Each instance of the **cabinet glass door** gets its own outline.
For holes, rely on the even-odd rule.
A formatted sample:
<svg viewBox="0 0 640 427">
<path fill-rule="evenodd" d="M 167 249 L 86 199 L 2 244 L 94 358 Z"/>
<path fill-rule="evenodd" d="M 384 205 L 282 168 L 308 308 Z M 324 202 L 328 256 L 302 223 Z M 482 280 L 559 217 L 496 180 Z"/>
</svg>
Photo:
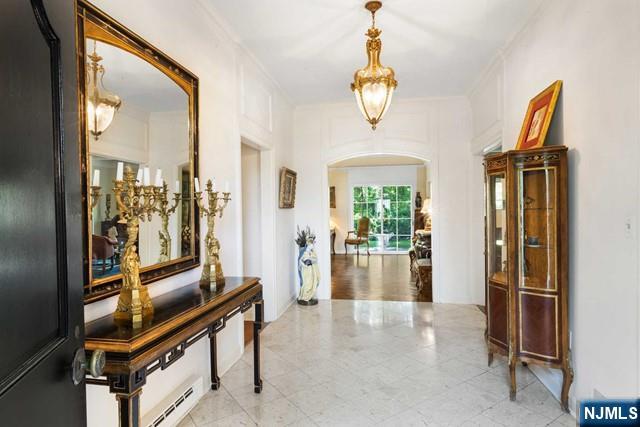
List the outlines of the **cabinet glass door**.
<svg viewBox="0 0 640 427">
<path fill-rule="evenodd" d="M 507 236 L 506 197 L 506 181 L 504 173 L 489 175 L 489 187 L 487 204 L 488 208 L 487 234 L 488 258 L 488 269 L 489 279 L 506 284 L 507 262 Z"/>
<path fill-rule="evenodd" d="M 524 288 L 547 289 L 556 289 L 557 270 L 556 241 L 557 174 L 555 166 L 520 170 L 518 175 L 519 245 L 519 286 Z"/>
</svg>

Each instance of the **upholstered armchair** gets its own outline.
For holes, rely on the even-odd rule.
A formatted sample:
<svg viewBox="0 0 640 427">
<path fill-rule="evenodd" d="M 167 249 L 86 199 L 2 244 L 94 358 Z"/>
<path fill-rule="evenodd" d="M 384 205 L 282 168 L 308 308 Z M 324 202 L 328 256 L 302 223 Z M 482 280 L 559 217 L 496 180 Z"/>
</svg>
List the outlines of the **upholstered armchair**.
<svg viewBox="0 0 640 427">
<path fill-rule="evenodd" d="M 115 256 L 115 248 L 118 244 L 117 240 L 109 238 L 108 236 L 104 236 L 92 235 L 92 258 L 98 260 L 102 260 L 102 273 L 105 273 L 106 261 L 108 258 L 110 262 L 110 269 L 114 268 L 115 262 L 114 258 Z"/>
<path fill-rule="evenodd" d="M 369 250 L 369 227 L 370 221 L 368 217 L 363 217 L 358 221 L 358 225 L 357 230 L 353 231 L 349 231 L 346 238 L 344 242 L 345 246 L 345 256 L 347 253 L 347 249 L 348 245 L 356 246 L 357 253 L 359 256 L 359 248 L 361 244 L 366 244 L 367 248 L 367 255 L 370 255 Z"/>
</svg>

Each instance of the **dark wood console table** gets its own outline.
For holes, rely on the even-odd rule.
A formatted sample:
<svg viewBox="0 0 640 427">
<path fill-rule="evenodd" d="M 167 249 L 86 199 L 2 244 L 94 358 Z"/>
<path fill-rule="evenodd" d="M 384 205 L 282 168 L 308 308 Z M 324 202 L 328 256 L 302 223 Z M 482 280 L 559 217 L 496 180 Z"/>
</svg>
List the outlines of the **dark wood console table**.
<svg viewBox="0 0 640 427">
<path fill-rule="evenodd" d="M 106 354 L 106 364 L 103 378 L 86 377 L 86 383 L 108 386 L 111 393 L 115 393 L 119 406 L 119 423 L 121 427 L 140 425 L 139 399 L 147 376 L 156 371 L 166 369 L 185 354 L 185 350 L 198 340 L 206 336 L 210 339 L 212 390 L 220 388 L 217 366 L 216 334 L 226 326 L 227 320 L 236 314 L 245 312 L 255 304 L 255 316 L 253 332 L 254 368 L 254 391 L 259 394 L 263 388 L 260 373 L 260 345 L 259 334 L 263 326 L 264 305 L 261 285 L 258 278 L 226 277 L 224 287 L 214 292 L 200 288 L 196 282 L 152 299 L 154 310 L 153 318 L 140 328 L 134 329 L 130 326 L 118 326 L 111 315 L 96 319 L 85 326 L 85 348 L 89 357 L 93 350 L 104 350 Z"/>
</svg>

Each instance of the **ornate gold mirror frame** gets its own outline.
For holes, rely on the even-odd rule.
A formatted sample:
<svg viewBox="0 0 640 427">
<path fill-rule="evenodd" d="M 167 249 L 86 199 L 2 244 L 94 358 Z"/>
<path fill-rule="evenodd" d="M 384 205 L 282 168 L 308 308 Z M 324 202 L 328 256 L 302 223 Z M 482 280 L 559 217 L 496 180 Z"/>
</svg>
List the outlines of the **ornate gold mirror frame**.
<svg viewBox="0 0 640 427">
<path fill-rule="evenodd" d="M 189 182 L 193 182 L 194 177 L 198 175 L 198 78 L 175 61 L 99 9 L 84 0 L 77 0 L 77 39 L 79 94 L 79 118 L 82 172 L 83 216 L 84 223 L 83 232 L 83 266 L 85 289 L 85 304 L 106 298 L 118 294 L 122 283 L 122 273 L 97 279 L 92 279 L 92 257 L 90 220 L 91 216 L 91 207 L 89 159 L 89 131 L 87 123 L 86 98 L 86 75 L 85 70 L 87 58 L 86 39 L 90 38 L 119 48 L 134 55 L 151 64 L 171 79 L 187 94 L 189 101 L 189 135 L 190 173 Z M 144 285 L 199 266 L 200 262 L 199 225 L 199 214 L 197 205 L 193 198 L 193 188 L 189 199 L 191 215 L 190 221 L 191 237 L 191 251 L 190 255 L 147 266 L 140 269 L 140 279 Z"/>
</svg>

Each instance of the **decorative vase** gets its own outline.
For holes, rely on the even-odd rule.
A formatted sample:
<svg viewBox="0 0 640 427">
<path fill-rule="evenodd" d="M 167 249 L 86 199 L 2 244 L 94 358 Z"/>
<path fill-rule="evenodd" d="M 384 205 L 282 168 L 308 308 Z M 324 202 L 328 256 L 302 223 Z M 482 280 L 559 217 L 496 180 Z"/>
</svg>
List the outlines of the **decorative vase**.
<svg viewBox="0 0 640 427">
<path fill-rule="evenodd" d="M 423 204 L 423 200 L 421 195 L 420 192 L 417 192 L 416 194 L 415 201 L 415 205 L 416 209 L 421 209 Z"/>
</svg>

